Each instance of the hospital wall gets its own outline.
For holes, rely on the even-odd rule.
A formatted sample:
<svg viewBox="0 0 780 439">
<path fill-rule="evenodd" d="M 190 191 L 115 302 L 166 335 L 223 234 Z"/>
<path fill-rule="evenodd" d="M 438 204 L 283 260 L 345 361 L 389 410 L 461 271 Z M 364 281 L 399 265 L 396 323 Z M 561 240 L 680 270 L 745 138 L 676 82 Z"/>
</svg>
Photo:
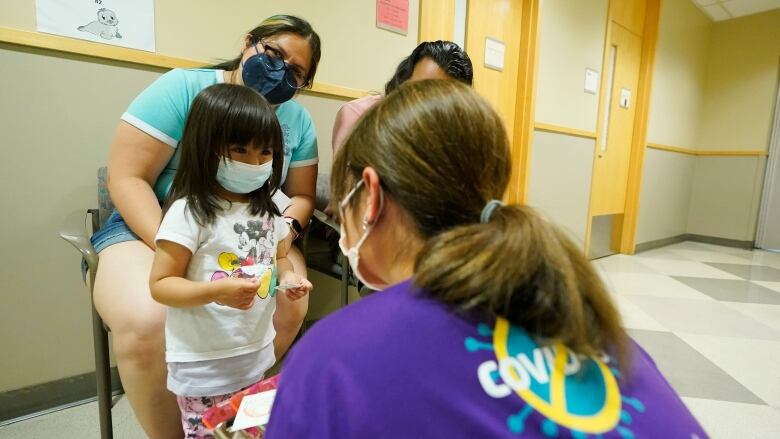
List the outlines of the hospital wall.
<svg viewBox="0 0 780 439">
<path fill-rule="evenodd" d="M 713 31 L 709 54 L 704 110 L 698 140 L 698 147 L 705 150 L 754 151 L 768 151 L 780 66 L 780 9 L 715 24 Z M 714 236 L 743 241 L 754 241 L 757 219 L 767 157 L 758 156 L 728 157 L 701 157 L 697 163 L 688 227 L 689 233 Z"/>
<path fill-rule="evenodd" d="M 662 3 L 661 29 L 656 59 L 648 137 L 648 143 L 683 148 L 688 154 L 649 148 L 646 153 L 641 197 L 637 241 L 641 245 L 689 234 L 717 238 L 748 245 L 754 240 L 767 157 L 762 155 L 768 148 L 780 62 L 780 9 L 714 24 L 687 0 L 667 0 Z"/>
<path fill-rule="evenodd" d="M 688 148 L 693 148 L 697 145 L 705 97 L 705 88 L 707 73 L 708 50 L 712 34 L 713 22 L 689 0 L 666 0 L 661 3 L 661 12 L 652 87 L 647 139 L 648 143 Z M 687 234 L 687 229 L 696 157 L 688 154 L 648 148 L 645 153 L 636 242 L 640 244 Z"/>
</svg>

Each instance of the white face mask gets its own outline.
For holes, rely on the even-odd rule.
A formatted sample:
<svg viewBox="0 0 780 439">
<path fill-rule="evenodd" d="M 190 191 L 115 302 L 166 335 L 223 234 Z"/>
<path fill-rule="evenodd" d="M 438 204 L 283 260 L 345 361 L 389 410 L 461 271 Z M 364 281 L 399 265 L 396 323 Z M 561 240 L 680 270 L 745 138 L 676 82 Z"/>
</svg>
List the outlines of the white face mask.
<svg viewBox="0 0 780 439">
<path fill-rule="evenodd" d="M 220 160 L 216 178 L 218 183 L 228 191 L 238 194 L 245 194 L 250 193 L 260 188 L 266 183 L 273 173 L 273 160 L 267 162 L 260 165 L 253 165 L 225 158 Z"/>
<path fill-rule="evenodd" d="M 363 233 L 356 244 L 351 248 L 346 248 L 346 237 L 344 223 L 346 215 L 344 215 L 344 208 L 352 197 L 363 184 L 362 179 L 350 192 L 340 204 L 341 212 L 341 220 L 339 246 L 343 254 L 347 257 L 352 270 L 360 281 L 368 287 L 374 290 L 381 290 L 389 286 L 385 284 L 375 284 L 366 281 L 359 270 L 359 249 L 365 241 L 373 227 L 373 224 L 364 227 Z M 380 205 L 377 214 L 377 219 L 383 208 L 383 193 L 380 187 Z"/>
</svg>

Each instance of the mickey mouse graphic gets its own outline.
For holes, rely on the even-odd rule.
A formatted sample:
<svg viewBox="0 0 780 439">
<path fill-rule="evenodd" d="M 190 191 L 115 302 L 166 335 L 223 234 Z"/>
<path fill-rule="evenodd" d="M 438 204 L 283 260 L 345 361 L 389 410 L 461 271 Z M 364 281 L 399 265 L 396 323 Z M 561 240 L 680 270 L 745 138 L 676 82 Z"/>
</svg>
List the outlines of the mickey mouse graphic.
<svg viewBox="0 0 780 439">
<path fill-rule="evenodd" d="M 211 280 L 213 281 L 228 277 L 247 278 L 258 278 L 261 284 L 258 293 L 263 299 L 269 294 L 273 296 L 273 291 L 269 291 L 273 278 L 274 271 L 273 267 L 274 263 L 273 221 L 248 220 L 245 224 L 240 222 L 234 224 L 233 230 L 238 236 L 238 250 L 245 255 L 241 256 L 231 252 L 224 252 L 219 255 L 218 262 L 221 269 L 212 273 Z"/>
</svg>

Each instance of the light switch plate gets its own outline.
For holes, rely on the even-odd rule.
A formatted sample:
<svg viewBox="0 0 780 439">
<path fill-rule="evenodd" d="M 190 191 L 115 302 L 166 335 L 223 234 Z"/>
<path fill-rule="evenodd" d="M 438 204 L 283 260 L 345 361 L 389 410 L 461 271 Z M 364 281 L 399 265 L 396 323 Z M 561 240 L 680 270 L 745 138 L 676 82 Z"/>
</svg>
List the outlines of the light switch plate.
<svg viewBox="0 0 780 439">
<path fill-rule="evenodd" d="M 630 89 L 625 88 L 621 88 L 620 99 L 620 107 L 627 109 L 630 107 L 631 93 Z"/>
</svg>

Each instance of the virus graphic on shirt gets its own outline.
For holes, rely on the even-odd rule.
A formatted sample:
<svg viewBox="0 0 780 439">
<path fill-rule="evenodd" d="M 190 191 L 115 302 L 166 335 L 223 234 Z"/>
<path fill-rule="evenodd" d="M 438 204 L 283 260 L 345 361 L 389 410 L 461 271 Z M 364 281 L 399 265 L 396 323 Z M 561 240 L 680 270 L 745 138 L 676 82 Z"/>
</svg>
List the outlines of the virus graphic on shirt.
<svg viewBox="0 0 780 439">
<path fill-rule="evenodd" d="M 483 323 L 477 326 L 478 335 L 490 339 L 485 341 L 470 337 L 465 339 L 465 347 L 470 353 L 482 350 L 495 352 L 496 359 L 483 362 L 477 369 L 479 381 L 484 391 L 493 398 L 504 398 L 516 393 L 525 403 L 521 410 L 507 417 L 507 427 L 513 433 L 520 435 L 529 428 L 529 416 L 535 411 L 544 417 L 538 428 L 544 436 L 552 438 L 560 437 L 562 427 L 568 429 L 574 438 L 601 437 L 601 434 L 615 430 L 625 439 L 633 439 L 634 435 L 630 428 L 633 419 L 627 408 L 641 414 L 646 410 L 641 400 L 621 395 L 617 380 L 621 375 L 616 368 L 608 366 L 610 359 L 605 353 L 598 358 L 578 356 L 562 345 L 540 346 L 521 329 L 513 327 L 506 319 L 498 318 L 493 329 Z"/>
</svg>

